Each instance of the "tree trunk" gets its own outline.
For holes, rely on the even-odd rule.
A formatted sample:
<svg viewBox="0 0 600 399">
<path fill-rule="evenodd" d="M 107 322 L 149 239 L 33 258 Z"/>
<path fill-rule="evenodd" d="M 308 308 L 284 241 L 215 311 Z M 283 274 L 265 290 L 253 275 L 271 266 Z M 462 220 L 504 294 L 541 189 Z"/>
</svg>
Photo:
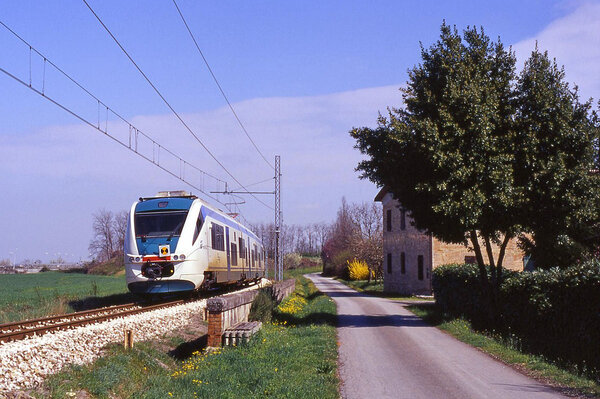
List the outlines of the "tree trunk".
<svg viewBox="0 0 600 399">
<path fill-rule="evenodd" d="M 495 287 L 497 279 L 496 267 L 493 254 L 491 243 L 489 237 L 485 236 L 484 239 L 486 250 L 488 256 L 491 274 L 491 280 L 492 286 L 494 286 Z"/>
<path fill-rule="evenodd" d="M 470 233 L 470 238 L 475 252 L 476 258 L 480 273 L 480 278 L 482 285 L 484 291 L 488 284 L 487 272 L 485 268 L 485 263 L 482 255 L 481 248 L 479 244 L 476 230 L 472 230 Z"/>
<path fill-rule="evenodd" d="M 481 283 L 481 299 L 483 303 L 481 314 L 479 316 L 479 320 L 472 320 L 476 325 L 478 324 L 482 327 L 493 327 L 496 319 L 496 296 L 488 278 L 487 270 L 485 265 L 481 247 L 479 244 L 476 230 L 472 230 L 470 233 L 471 242 L 472 242 L 478 264 Z M 486 248 L 488 256 L 493 263 L 493 255 L 491 251 L 491 246 L 488 238 L 484 237 L 484 241 L 486 242 Z"/>
<path fill-rule="evenodd" d="M 498 258 L 497 267 L 498 289 L 499 291 L 499 287 L 502 279 L 502 267 L 505 254 L 505 251 L 508 243 L 512 237 L 510 234 L 505 234 L 504 239 L 501 245 L 499 254 Z"/>
</svg>

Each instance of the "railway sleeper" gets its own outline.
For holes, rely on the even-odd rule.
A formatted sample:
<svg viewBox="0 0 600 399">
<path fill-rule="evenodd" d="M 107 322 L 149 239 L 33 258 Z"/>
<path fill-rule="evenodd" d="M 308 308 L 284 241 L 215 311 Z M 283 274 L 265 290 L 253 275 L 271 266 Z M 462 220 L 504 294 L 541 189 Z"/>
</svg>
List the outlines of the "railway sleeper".
<svg viewBox="0 0 600 399">
<path fill-rule="evenodd" d="M 259 331 L 262 326 L 262 322 L 258 321 L 252 321 L 248 322 L 244 322 L 238 323 L 226 329 L 223 335 L 223 345 L 228 346 L 232 346 L 240 344 L 244 342 L 249 342 L 250 338 Z"/>
</svg>

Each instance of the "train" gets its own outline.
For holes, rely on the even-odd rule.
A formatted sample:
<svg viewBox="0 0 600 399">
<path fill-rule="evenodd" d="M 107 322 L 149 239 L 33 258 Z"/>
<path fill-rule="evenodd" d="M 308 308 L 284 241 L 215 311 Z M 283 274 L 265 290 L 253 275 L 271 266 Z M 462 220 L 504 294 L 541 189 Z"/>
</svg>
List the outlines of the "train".
<svg viewBox="0 0 600 399">
<path fill-rule="evenodd" d="M 246 285 L 266 277 L 266 254 L 262 242 L 256 234 L 228 214 L 196 196 L 183 191 L 161 191 L 154 197 L 140 198 L 131 206 L 124 244 L 124 256 L 127 286 L 130 292 L 146 296 L 180 293 L 191 293 L 229 284 Z"/>
</svg>

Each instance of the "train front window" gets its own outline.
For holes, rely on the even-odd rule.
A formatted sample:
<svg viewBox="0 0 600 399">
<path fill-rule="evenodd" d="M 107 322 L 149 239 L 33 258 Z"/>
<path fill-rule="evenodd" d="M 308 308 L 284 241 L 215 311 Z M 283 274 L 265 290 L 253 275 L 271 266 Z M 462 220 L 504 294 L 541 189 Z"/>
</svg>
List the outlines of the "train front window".
<svg viewBox="0 0 600 399">
<path fill-rule="evenodd" d="M 135 227 L 136 237 L 161 237 L 166 236 L 170 237 L 179 236 L 183 227 L 188 211 L 175 211 L 171 212 L 167 211 L 162 212 L 155 212 L 139 213 L 135 214 Z"/>
</svg>

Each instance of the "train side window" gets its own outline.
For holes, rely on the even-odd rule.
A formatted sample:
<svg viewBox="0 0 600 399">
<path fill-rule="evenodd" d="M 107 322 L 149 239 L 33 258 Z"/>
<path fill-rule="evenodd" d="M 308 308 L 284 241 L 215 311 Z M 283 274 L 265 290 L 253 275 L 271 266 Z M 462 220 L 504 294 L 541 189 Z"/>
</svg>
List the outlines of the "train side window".
<svg viewBox="0 0 600 399">
<path fill-rule="evenodd" d="M 195 244 L 200 233 L 202 226 L 202 221 L 200 217 L 199 217 L 196 222 L 196 226 L 195 229 L 192 243 Z"/>
<path fill-rule="evenodd" d="M 240 258 L 244 259 L 246 258 L 245 253 L 245 246 L 244 239 L 241 237 L 239 237 L 239 248 Z"/>
<path fill-rule="evenodd" d="M 231 243 L 231 265 L 233 266 L 237 266 L 237 244 L 233 243 Z"/>
<path fill-rule="evenodd" d="M 225 251 L 224 236 L 224 230 L 223 226 L 220 225 L 213 222 L 212 225 L 211 234 L 211 238 L 212 248 L 215 250 Z"/>
</svg>

